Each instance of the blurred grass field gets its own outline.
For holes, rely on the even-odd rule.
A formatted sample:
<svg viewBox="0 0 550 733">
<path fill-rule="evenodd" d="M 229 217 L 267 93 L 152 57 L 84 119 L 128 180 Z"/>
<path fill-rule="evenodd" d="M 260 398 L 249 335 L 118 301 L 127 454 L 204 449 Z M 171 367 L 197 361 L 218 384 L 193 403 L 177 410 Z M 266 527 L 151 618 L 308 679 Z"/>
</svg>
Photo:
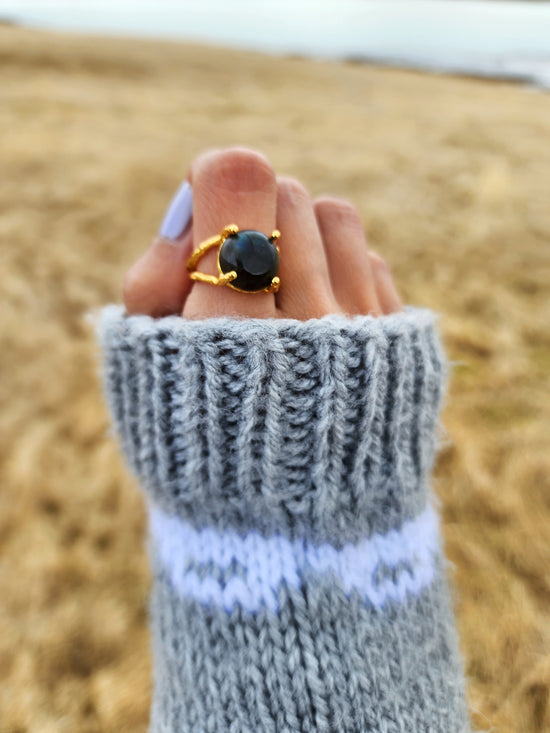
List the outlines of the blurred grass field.
<svg viewBox="0 0 550 733">
<path fill-rule="evenodd" d="M 147 626 L 148 567 L 143 542 L 145 523 L 141 500 L 110 437 L 98 379 L 98 356 L 84 312 L 118 298 L 124 269 L 144 248 L 193 155 L 205 147 L 242 143 L 265 151 L 278 171 L 301 177 L 314 195 L 328 192 L 349 197 L 358 205 L 373 247 L 389 260 L 406 301 L 436 308 L 450 357 L 456 363 L 444 417 L 449 435 L 438 464 L 435 485 L 441 501 L 447 553 L 453 564 L 456 608 L 475 727 L 500 733 L 550 731 L 550 166 L 550 95 L 515 86 L 349 64 L 287 59 L 181 44 L 64 36 L 0 27 L 0 286 L 1 290 L 0 411 L 0 733 L 118 733 L 146 731 L 150 693 L 150 656 Z"/>
</svg>

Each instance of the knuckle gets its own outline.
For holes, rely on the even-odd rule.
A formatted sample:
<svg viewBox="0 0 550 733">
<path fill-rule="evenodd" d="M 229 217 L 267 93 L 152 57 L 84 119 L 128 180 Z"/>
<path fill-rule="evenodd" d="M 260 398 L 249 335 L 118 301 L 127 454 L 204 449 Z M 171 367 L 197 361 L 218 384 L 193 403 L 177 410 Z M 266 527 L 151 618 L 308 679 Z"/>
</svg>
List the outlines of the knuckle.
<svg viewBox="0 0 550 733">
<path fill-rule="evenodd" d="M 206 153 L 197 160 L 195 166 L 195 175 L 205 177 L 217 187 L 236 191 L 251 191 L 269 189 L 273 187 L 275 179 L 275 173 L 268 159 L 261 152 L 248 148 L 234 147 L 221 150 L 216 150 Z"/>
<path fill-rule="evenodd" d="M 123 300 L 128 310 L 134 310 L 135 304 L 139 299 L 143 290 L 143 286 L 142 279 L 134 264 L 125 274 L 122 284 L 122 294 Z"/>
<path fill-rule="evenodd" d="M 135 266 L 131 266 L 127 271 L 124 276 L 122 284 L 122 292 L 124 297 L 131 295 L 135 292 L 136 288 L 138 288 L 140 283 L 135 271 Z"/>
<path fill-rule="evenodd" d="M 374 252 L 370 251 L 369 254 L 369 258 L 371 262 L 371 266 L 375 273 L 389 274 L 391 271 L 390 267 L 386 260 L 378 254 Z"/>
<path fill-rule="evenodd" d="M 315 205 L 315 209 L 318 216 L 329 220 L 336 225 L 362 231 L 362 223 L 358 212 L 356 208 L 351 202 L 346 199 L 329 196 L 325 196 L 316 200 Z"/>
<path fill-rule="evenodd" d="M 278 178 L 278 189 L 279 197 L 283 199 L 284 203 L 288 203 L 296 205 L 300 205 L 305 203 L 309 203 L 310 199 L 309 193 L 303 184 L 298 180 L 292 177 L 283 176 Z"/>
</svg>

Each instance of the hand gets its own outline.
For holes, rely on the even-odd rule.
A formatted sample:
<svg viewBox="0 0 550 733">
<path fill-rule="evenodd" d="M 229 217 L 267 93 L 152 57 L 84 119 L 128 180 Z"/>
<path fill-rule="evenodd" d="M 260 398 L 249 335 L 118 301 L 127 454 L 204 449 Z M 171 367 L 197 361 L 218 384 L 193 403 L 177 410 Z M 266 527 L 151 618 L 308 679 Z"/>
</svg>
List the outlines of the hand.
<svg viewBox="0 0 550 733">
<path fill-rule="evenodd" d="M 306 320 L 332 313 L 384 315 L 401 310 L 402 306 L 388 266 L 382 258 L 368 249 L 360 218 L 354 206 L 346 200 L 325 196 L 312 201 L 305 187 L 296 179 L 276 175 L 269 161 L 260 153 L 244 148 L 230 148 L 223 150 L 210 150 L 198 156 L 191 164 L 188 180 L 192 187 L 193 218 L 182 232 L 163 232 L 127 273 L 124 288 L 124 300 L 128 315 L 141 313 L 155 317 L 176 314 L 192 319 L 234 315 L 258 318 L 288 318 Z M 241 293 L 224 286 L 216 286 L 191 279 L 186 264 L 193 249 L 204 240 L 219 233 L 229 223 L 236 223 L 240 229 L 256 229 L 269 235 L 275 229 L 280 230 L 280 290 L 276 293 Z M 200 259 L 198 270 L 217 276 L 217 249 L 212 249 Z M 187 218 L 181 207 L 190 209 L 190 190 L 176 204 L 176 220 Z"/>
</svg>

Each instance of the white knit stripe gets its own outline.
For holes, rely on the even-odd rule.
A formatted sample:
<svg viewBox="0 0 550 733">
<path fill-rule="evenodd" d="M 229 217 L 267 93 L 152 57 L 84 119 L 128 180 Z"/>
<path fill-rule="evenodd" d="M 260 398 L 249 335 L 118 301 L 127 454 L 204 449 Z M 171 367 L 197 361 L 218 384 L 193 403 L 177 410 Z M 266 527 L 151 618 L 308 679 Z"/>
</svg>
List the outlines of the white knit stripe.
<svg viewBox="0 0 550 733">
<path fill-rule="evenodd" d="M 433 581 L 435 573 L 435 557 L 439 551 L 439 532 L 437 515 L 429 504 L 415 519 L 404 522 L 402 526 L 383 535 L 376 534 L 356 544 L 347 544 L 340 550 L 327 543 L 316 545 L 304 540 L 290 540 L 280 535 L 265 537 L 254 531 L 243 537 L 231 530 L 220 531 L 210 528 L 198 530 L 177 516 L 170 516 L 151 503 L 150 522 L 154 553 L 181 598 L 192 598 L 207 606 L 219 606 L 230 612 L 237 604 L 250 612 L 257 612 L 262 606 L 278 612 L 278 591 L 283 581 L 291 588 L 300 588 L 306 573 L 309 583 L 313 574 L 321 578 L 332 571 L 339 580 L 343 591 L 348 595 L 354 590 L 359 592 L 366 603 L 381 608 L 388 602 L 402 603 L 408 595 L 416 596 Z M 238 565 L 237 573 L 230 570 L 232 562 Z"/>
</svg>

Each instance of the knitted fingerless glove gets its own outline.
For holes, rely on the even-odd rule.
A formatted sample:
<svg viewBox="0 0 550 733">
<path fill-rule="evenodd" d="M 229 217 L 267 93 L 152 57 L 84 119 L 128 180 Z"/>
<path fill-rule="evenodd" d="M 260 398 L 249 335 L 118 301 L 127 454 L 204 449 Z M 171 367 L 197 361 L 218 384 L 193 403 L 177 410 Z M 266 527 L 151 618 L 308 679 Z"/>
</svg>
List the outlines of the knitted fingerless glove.
<svg viewBox="0 0 550 733">
<path fill-rule="evenodd" d="M 106 395 L 127 459 L 142 483 L 148 501 L 154 583 L 151 603 L 155 677 L 151 729 L 155 733 L 365 733 L 462 733 L 468 729 L 463 678 L 438 531 L 438 519 L 431 502 L 428 481 L 435 450 L 435 431 L 445 370 L 431 312 L 413 308 L 382 318 L 329 316 L 314 320 L 213 318 L 201 321 L 178 318 L 125 317 L 120 307 L 105 308 L 99 328 L 103 351 Z"/>
</svg>

